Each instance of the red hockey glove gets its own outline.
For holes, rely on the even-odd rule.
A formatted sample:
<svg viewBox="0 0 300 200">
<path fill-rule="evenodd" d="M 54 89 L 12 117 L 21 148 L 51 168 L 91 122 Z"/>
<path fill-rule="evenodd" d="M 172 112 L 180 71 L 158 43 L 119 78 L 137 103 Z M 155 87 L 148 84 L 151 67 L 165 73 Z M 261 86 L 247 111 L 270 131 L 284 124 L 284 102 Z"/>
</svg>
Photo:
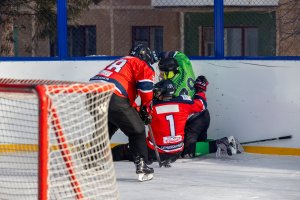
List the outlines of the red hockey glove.
<svg viewBox="0 0 300 200">
<path fill-rule="evenodd" d="M 141 118 L 145 125 L 147 125 L 151 123 L 152 119 L 151 113 L 152 111 L 152 102 L 149 102 L 151 103 L 141 106 L 140 109 L 139 114 Z"/>
<path fill-rule="evenodd" d="M 200 92 L 205 91 L 207 90 L 207 86 L 209 83 L 206 78 L 205 76 L 201 75 L 202 76 L 198 76 L 196 80 L 195 79 L 194 87 L 196 91 L 196 92 Z"/>
</svg>

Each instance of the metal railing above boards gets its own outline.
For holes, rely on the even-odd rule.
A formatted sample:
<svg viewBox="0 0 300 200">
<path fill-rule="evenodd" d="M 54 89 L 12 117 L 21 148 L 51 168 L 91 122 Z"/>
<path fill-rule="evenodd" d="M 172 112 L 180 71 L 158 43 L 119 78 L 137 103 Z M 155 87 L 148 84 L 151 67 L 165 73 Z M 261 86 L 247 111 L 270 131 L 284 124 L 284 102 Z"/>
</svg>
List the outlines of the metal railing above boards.
<svg viewBox="0 0 300 200">
<path fill-rule="evenodd" d="M 188 0 L 115 1 L 107 0 L 59 0 L 47 2 L 41 1 L 21 1 L 1 0 L 0 5 L 0 61 L 49 61 L 72 60 L 112 60 L 128 54 L 132 45 L 142 42 L 158 52 L 174 50 L 178 50 L 183 52 L 192 59 L 201 60 L 221 59 L 232 60 L 300 60 L 300 4 L 298 0 L 211 0 L 196 1 Z"/>
</svg>

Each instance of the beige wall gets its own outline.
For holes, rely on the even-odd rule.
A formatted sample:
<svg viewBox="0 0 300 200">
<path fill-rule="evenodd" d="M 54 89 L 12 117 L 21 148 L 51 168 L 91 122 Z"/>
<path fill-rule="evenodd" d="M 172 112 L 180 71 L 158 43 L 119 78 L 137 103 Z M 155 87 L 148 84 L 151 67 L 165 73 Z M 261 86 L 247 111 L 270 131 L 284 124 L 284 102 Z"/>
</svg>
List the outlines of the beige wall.
<svg viewBox="0 0 300 200">
<path fill-rule="evenodd" d="M 132 26 L 164 26 L 164 43 L 163 45 L 164 49 L 179 49 L 180 34 L 178 25 L 179 21 L 178 13 L 171 12 L 167 12 L 148 10 L 137 10 L 133 11 L 129 10 L 130 11 L 124 10 L 115 10 L 115 16 L 114 20 L 115 24 L 115 54 L 118 55 L 126 54 L 130 48 L 132 43 Z M 127 16 L 125 17 L 121 16 Z"/>
<path fill-rule="evenodd" d="M 91 10 L 84 13 L 80 21 L 82 24 L 87 23 L 91 23 L 97 26 L 97 54 L 113 55 L 120 56 L 128 54 L 132 44 L 132 26 L 164 26 L 164 41 L 163 48 L 167 50 L 177 50 L 180 48 L 179 11 L 169 11 L 164 9 L 160 10 L 155 10 L 150 6 L 151 2 L 150 0 L 135 1 L 129 0 L 122 1 L 124 0 L 113 1 L 113 5 L 111 8 L 109 0 L 105 0 L 98 6 L 91 7 Z M 113 24 L 111 20 L 111 19 L 113 19 Z"/>
<path fill-rule="evenodd" d="M 110 14 L 108 9 L 92 9 L 89 11 L 84 13 L 80 19 L 70 23 L 68 24 L 72 25 L 76 24 L 77 25 L 95 25 L 96 27 L 96 33 L 97 35 L 96 40 L 97 54 L 100 55 L 111 55 L 111 37 L 110 20 L 109 18 Z"/>
<path fill-rule="evenodd" d="M 299 56 L 300 54 L 300 17 L 299 19 L 300 11 L 300 1 L 281 0 L 280 2 L 280 6 L 278 7 L 277 14 L 277 49 L 278 55 L 283 56 Z"/>
</svg>

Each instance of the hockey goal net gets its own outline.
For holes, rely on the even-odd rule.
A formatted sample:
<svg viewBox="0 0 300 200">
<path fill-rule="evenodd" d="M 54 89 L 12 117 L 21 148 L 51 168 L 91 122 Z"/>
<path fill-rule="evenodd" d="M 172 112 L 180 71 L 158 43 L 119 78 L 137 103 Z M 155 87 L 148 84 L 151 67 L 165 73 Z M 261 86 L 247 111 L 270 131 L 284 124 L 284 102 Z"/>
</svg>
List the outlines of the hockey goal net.
<svg viewBox="0 0 300 200">
<path fill-rule="evenodd" d="M 107 113 L 109 100 L 114 90 L 114 84 L 64 82 L 60 81 L 30 80 L 0 79 L 0 199 L 86 199 L 90 200 L 95 199 L 119 199 L 119 195 L 117 190 L 115 174 L 110 147 L 107 124 Z"/>
</svg>

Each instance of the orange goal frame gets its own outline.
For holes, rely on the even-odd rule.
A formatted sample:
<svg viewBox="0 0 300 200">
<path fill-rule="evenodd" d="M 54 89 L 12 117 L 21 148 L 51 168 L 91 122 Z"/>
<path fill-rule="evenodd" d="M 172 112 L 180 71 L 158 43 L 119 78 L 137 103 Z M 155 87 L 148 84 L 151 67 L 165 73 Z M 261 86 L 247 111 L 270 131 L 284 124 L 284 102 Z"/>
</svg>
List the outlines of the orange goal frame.
<svg viewBox="0 0 300 200">
<path fill-rule="evenodd" d="M 48 123 L 49 109 L 52 117 L 51 122 L 54 127 L 60 127 L 61 123 L 55 107 L 52 106 L 52 102 L 48 95 L 49 94 L 56 94 L 61 92 L 66 93 L 84 93 L 91 92 L 100 93 L 114 90 L 114 85 L 109 83 L 108 84 L 90 83 L 81 83 L 73 82 L 55 81 L 31 80 L 0 79 L 0 91 L 10 93 L 34 93 L 38 96 L 39 124 L 39 130 L 38 171 L 38 199 L 43 200 L 48 200 L 48 178 L 49 142 Z M 70 175 L 71 184 L 77 200 L 83 199 L 84 197 L 81 191 L 79 183 L 75 175 L 72 162 L 68 145 L 66 142 L 63 131 L 59 128 L 54 128 L 54 131 L 57 137 L 58 145 L 67 168 Z M 99 85 L 103 85 L 103 87 L 99 87 Z"/>
</svg>

